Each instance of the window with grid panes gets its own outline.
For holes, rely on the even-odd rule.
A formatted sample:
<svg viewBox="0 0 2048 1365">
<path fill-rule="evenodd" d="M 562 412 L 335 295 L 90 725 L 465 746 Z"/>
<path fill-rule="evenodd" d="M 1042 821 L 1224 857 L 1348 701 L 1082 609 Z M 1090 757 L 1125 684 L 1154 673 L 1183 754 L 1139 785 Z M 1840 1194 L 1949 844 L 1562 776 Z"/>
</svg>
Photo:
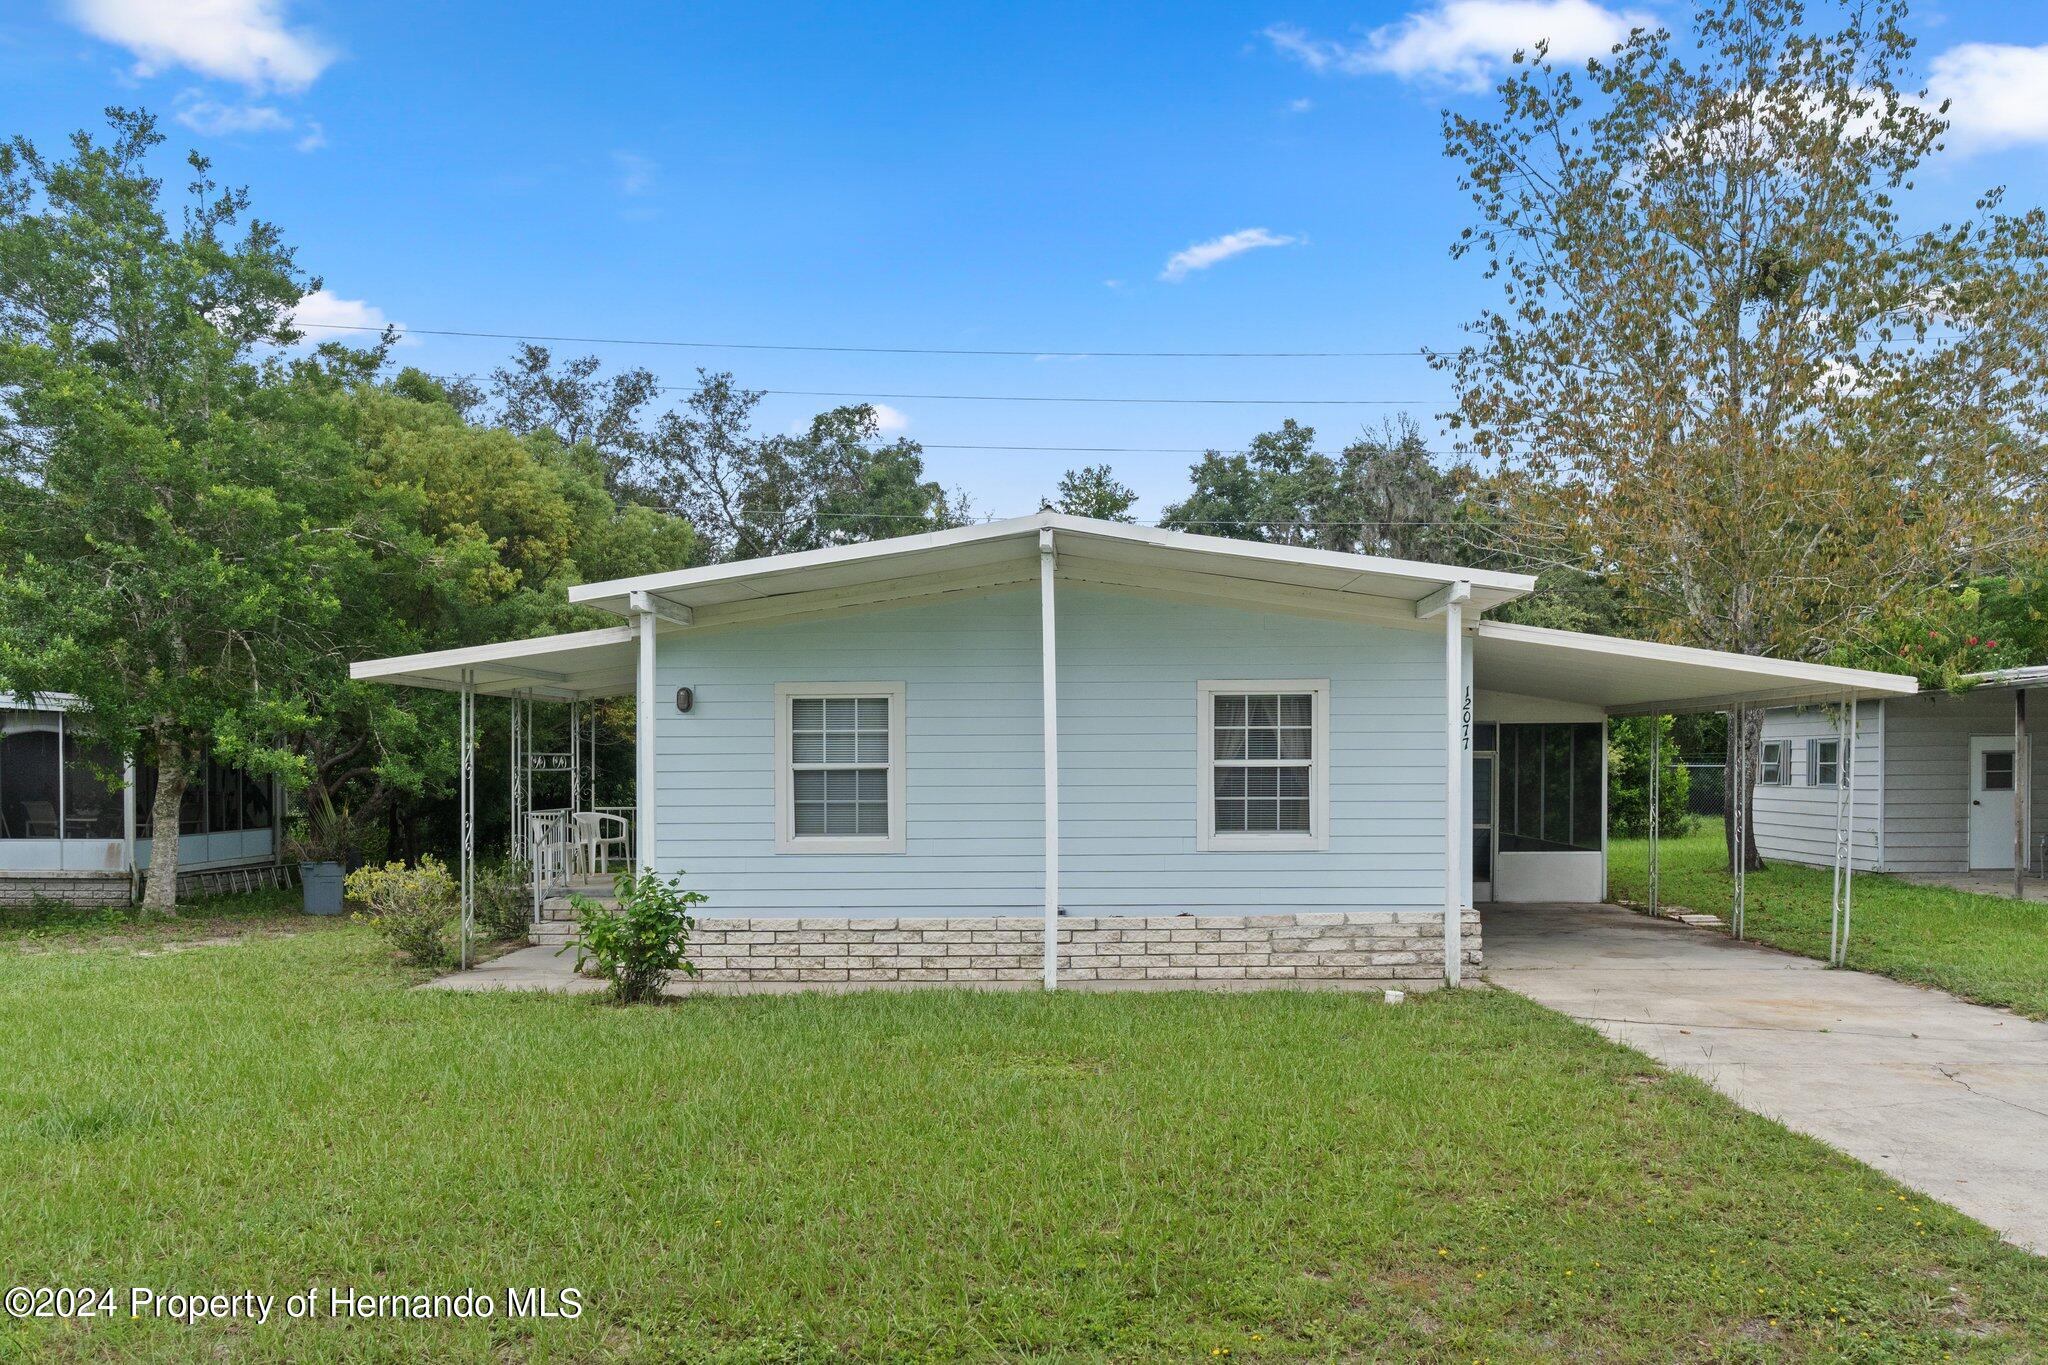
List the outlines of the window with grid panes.
<svg viewBox="0 0 2048 1365">
<path fill-rule="evenodd" d="M 1218 692 L 1211 696 L 1213 737 L 1212 828 L 1218 835 L 1259 834 L 1312 835 L 1313 812 L 1315 696 L 1304 692 Z"/>
<path fill-rule="evenodd" d="M 787 698 L 789 730 L 791 827 L 795 838 L 887 838 L 890 834 L 890 697 L 799 696 Z"/>
</svg>

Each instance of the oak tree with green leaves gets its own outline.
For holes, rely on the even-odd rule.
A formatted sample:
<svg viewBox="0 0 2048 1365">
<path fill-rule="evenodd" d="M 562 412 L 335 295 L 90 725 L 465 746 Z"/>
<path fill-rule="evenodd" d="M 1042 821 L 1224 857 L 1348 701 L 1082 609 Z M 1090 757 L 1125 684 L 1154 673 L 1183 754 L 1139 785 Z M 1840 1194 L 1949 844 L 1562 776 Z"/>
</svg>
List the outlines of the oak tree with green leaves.
<svg viewBox="0 0 2048 1365">
<path fill-rule="evenodd" d="M 1669 640 L 1740 652 L 1816 659 L 1870 632 L 1929 585 L 1988 570 L 2040 544 L 2048 338 L 2048 220 L 2038 208 L 2011 213 L 1991 190 L 1962 221 L 1910 225 L 1906 209 L 1915 174 L 1941 147 L 1944 119 L 1907 80 L 1913 48 L 1904 0 L 1845 0 L 1810 6 L 1776 0 L 1706 3 L 1682 41 L 1663 30 L 1634 32 L 1608 56 L 1569 71 L 1539 47 L 1518 59 L 1491 117 L 1445 114 L 1446 140 L 1477 214 L 1453 253 L 1479 259 L 1502 297 L 1470 324 L 1467 344 L 1431 358 L 1456 381 L 1455 427 L 1477 455 L 1534 476 L 1550 502 L 1542 519 L 1590 547 L 1589 566 L 1622 588 L 1637 616 Z M 1754 765 L 1728 789 L 1752 794 Z"/>
<path fill-rule="evenodd" d="M 333 588 L 338 565 L 365 552 L 356 523 L 357 490 L 347 441 L 305 411 L 306 392 L 282 381 L 283 364 L 262 349 L 293 341 L 289 309 L 312 287 L 273 225 L 246 218 L 247 194 L 218 186 L 195 154 L 183 209 L 169 206 L 147 163 L 162 139 L 149 115 L 111 109 L 106 140 L 79 133 L 59 160 L 18 137 L 0 149 L 0 686 L 20 693 L 71 692 L 85 703 L 74 715 L 89 740 L 157 770 L 146 906 L 167 911 L 176 903 L 179 804 L 189 776 L 210 756 L 260 771 L 287 769 L 295 759 L 281 736 L 304 719 L 299 675 L 326 646 L 322 630 L 341 608 Z"/>
</svg>

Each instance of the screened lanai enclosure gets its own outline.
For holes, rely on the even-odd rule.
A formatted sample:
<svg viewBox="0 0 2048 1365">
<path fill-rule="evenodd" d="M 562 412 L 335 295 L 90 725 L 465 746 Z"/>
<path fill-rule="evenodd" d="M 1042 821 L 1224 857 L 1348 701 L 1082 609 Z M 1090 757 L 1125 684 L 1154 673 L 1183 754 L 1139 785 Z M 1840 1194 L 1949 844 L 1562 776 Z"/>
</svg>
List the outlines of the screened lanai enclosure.
<svg viewBox="0 0 2048 1365">
<path fill-rule="evenodd" d="M 86 743 L 71 717 L 75 705 L 69 697 L 49 695 L 26 699 L 0 693 L 0 902 L 25 902 L 34 897 L 88 904 L 124 904 L 134 900 L 140 876 L 149 865 L 156 772 Z M 240 888 L 276 878 L 267 872 L 278 863 L 280 811 L 273 782 L 216 763 L 190 778 L 178 814 L 180 884 Z"/>
</svg>

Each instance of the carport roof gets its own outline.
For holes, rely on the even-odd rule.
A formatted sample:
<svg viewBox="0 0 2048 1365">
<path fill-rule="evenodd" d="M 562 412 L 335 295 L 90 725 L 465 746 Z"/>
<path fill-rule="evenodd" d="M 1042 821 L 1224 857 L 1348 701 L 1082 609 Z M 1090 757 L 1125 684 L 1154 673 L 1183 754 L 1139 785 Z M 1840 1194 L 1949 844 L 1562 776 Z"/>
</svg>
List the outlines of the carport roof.
<svg viewBox="0 0 2048 1365">
<path fill-rule="evenodd" d="M 1917 691 L 1917 681 L 1907 676 L 1482 620 L 1473 629 L 1475 687 L 1591 705 L 1614 715 L 1713 711 L 1735 706 L 1773 706 L 1909 695 Z"/>
</svg>

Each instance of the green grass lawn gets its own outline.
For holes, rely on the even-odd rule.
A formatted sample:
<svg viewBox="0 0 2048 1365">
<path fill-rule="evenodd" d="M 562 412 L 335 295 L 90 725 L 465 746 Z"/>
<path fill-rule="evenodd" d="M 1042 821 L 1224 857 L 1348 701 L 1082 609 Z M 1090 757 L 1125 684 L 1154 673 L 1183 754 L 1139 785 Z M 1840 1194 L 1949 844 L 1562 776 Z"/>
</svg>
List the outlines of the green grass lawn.
<svg viewBox="0 0 2048 1365">
<path fill-rule="evenodd" d="M 1972 1222 L 1506 991 L 1470 991 L 1386 1004 L 1339 994 L 884 994 L 701 999 L 630 1010 L 586 999 L 423 993 L 359 925 L 285 935 L 270 920 L 236 942 L 154 953 L 143 930 L 54 952 L 48 942 L 0 944 L 0 1026 L 12 1043 L 0 1100 L 0 1239 L 8 1283 L 290 1293 L 314 1283 L 382 1293 L 574 1286 L 588 1305 L 578 1321 L 445 1324 L 307 1321 L 268 1325 L 0 1322 L 0 1353 L 52 1358 L 872 1359 L 1523 1359 L 2016 1358 L 2048 1354 L 2048 1271 Z"/>
<path fill-rule="evenodd" d="M 1891 877 L 1860 873 L 1855 877 L 1849 966 L 1947 990 L 1966 999 L 2008 1007 L 2035 1018 L 2048 1018 L 2048 906 L 1912 884 Z M 1775 862 L 1746 880 L 1745 934 L 1764 943 L 1823 959 L 1827 958 L 1831 870 Z M 1718 823 L 1684 838 L 1660 841 L 1660 894 L 1662 902 L 1728 916 L 1733 883 L 1725 870 L 1725 849 Z M 1647 840 L 1615 841 L 1610 848 L 1610 894 L 1639 903 L 1647 896 Z"/>
</svg>

